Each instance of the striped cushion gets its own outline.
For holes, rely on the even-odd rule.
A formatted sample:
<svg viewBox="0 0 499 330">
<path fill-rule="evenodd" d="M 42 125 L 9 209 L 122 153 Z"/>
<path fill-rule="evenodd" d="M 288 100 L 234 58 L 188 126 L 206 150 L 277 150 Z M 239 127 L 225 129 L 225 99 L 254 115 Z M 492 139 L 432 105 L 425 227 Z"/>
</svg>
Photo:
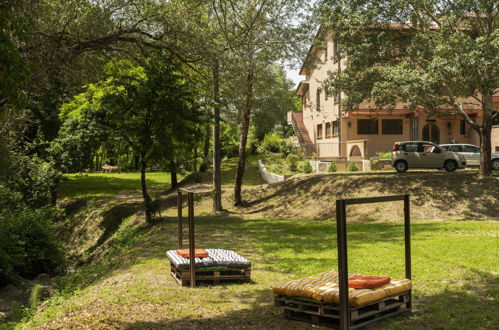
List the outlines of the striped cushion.
<svg viewBox="0 0 499 330">
<path fill-rule="evenodd" d="M 212 267 L 225 267 L 232 268 L 247 269 L 251 268 L 251 262 L 245 258 L 239 255 L 235 252 L 231 250 L 217 249 L 203 249 L 208 253 L 208 257 L 204 258 L 195 257 L 195 268 Z M 176 250 L 169 250 L 166 254 L 172 264 L 174 264 L 178 269 L 185 270 L 189 268 L 189 259 L 179 256 Z"/>
<path fill-rule="evenodd" d="M 288 296 L 303 297 L 335 304 L 339 303 L 339 283 L 337 271 L 330 271 L 308 277 L 295 280 L 288 282 L 273 288 L 275 294 Z M 375 289 L 357 289 L 349 288 L 349 304 L 353 307 L 360 307 L 381 299 L 399 294 L 408 291 L 412 288 L 412 282 L 408 279 L 397 280 L 392 278 L 390 283 Z M 349 274 L 350 277 L 360 274 Z"/>
</svg>

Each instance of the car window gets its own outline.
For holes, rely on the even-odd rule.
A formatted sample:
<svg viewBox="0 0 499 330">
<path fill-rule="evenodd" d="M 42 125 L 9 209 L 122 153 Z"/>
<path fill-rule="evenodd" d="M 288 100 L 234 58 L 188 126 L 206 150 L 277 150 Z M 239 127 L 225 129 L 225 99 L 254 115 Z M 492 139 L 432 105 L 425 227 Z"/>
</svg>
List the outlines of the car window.
<svg viewBox="0 0 499 330">
<path fill-rule="evenodd" d="M 454 146 L 449 146 L 451 147 L 447 150 L 454 152 L 462 152 L 462 146 L 458 145 L 452 145 Z"/>
<path fill-rule="evenodd" d="M 437 148 L 436 146 L 429 144 L 422 144 L 422 149 L 424 149 L 420 152 L 430 153 L 433 153 Z"/>
<path fill-rule="evenodd" d="M 477 148 L 473 146 L 468 146 L 467 145 L 463 146 L 464 153 L 465 152 L 469 153 L 473 153 L 480 152 L 478 151 L 480 150 L 476 151 Z"/>
<path fill-rule="evenodd" d="M 404 145 L 403 146 L 403 150 L 407 152 L 418 152 L 418 143 L 408 143 Z"/>
</svg>

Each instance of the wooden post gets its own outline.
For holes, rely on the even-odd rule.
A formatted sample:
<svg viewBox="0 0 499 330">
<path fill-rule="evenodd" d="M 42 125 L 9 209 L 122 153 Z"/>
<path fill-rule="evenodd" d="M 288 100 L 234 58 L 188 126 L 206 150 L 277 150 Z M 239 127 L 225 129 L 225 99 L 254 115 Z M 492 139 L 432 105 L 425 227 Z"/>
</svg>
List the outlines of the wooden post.
<svg viewBox="0 0 499 330">
<path fill-rule="evenodd" d="M 346 211 L 345 200 L 337 200 L 336 203 L 337 236 L 338 263 L 339 277 L 339 291 L 340 297 L 339 301 L 340 309 L 340 330 L 348 330 L 350 327 L 349 302 L 348 275 L 348 267 L 346 233 Z"/>
<path fill-rule="evenodd" d="M 410 200 L 409 195 L 404 195 L 404 227 L 405 249 L 405 278 L 411 279 L 412 275 L 411 264 L 411 245 L 410 222 Z M 412 313 L 412 294 L 410 293 L 409 301 L 408 305 L 409 313 Z"/>
<path fill-rule="evenodd" d="M 183 202 L 182 197 L 182 193 L 180 189 L 178 189 L 177 203 L 178 213 L 178 249 L 182 249 L 183 242 L 182 231 L 182 208 Z"/>
<path fill-rule="evenodd" d="M 188 192 L 188 205 L 189 227 L 189 241 L 190 271 L 190 281 L 191 287 L 195 287 L 196 283 L 195 274 L 196 271 L 195 266 L 195 243 L 194 220 L 194 196 L 193 192 Z"/>
</svg>

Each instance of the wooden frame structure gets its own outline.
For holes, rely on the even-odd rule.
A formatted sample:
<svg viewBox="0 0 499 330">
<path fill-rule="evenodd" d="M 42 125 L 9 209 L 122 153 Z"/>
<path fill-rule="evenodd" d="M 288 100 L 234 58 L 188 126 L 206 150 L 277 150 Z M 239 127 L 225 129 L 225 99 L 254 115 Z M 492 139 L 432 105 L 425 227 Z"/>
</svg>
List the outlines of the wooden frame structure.
<svg viewBox="0 0 499 330">
<path fill-rule="evenodd" d="M 361 328 L 389 317 L 412 313 L 412 291 L 410 290 L 394 296 L 386 298 L 358 308 L 349 307 L 348 272 L 347 237 L 346 214 L 346 206 L 351 205 L 397 201 L 403 201 L 404 209 L 404 231 L 405 253 L 405 277 L 411 280 L 411 256 L 410 233 L 410 200 L 409 195 L 390 196 L 336 200 L 337 243 L 338 255 L 339 295 L 339 304 L 335 305 L 318 302 L 305 301 L 298 298 L 283 296 L 275 296 L 275 305 L 284 307 L 284 314 L 286 318 L 337 328 L 344 330 Z"/>
<path fill-rule="evenodd" d="M 190 190 L 182 188 L 179 188 L 177 198 L 177 209 L 178 249 L 183 249 L 183 216 L 182 212 L 183 202 L 183 195 L 187 194 L 188 215 L 189 223 L 188 227 L 189 247 L 189 268 L 185 270 L 180 269 L 171 262 L 171 274 L 179 284 L 184 285 L 190 284 L 191 287 L 196 287 L 196 280 L 207 281 L 211 281 L 216 284 L 225 280 L 240 280 L 249 281 L 251 274 L 251 268 L 230 268 L 221 270 L 211 269 L 203 270 L 203 268 L 196 269 L 195 260 L 195 235 L 194 212 L 194 192 Z"/>
</svg>

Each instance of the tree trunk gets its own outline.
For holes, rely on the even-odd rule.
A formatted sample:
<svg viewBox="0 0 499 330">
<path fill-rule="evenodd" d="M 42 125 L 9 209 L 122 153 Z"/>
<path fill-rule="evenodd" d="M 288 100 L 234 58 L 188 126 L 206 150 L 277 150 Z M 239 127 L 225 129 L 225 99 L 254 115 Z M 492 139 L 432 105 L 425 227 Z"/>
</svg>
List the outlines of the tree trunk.
<svg viewBox="0 0 499 330">
<path fill-rule="evenodd" d="M 243 204 L 241 193 L 246 161 L 246 148 L 247 140 L 250 124 L 250 116 L 253 104 L 253 91 L 254 69 L 253 54 L 252 49 L 249 50 L 248 69 L 246 80 L 246 97 L 245 106 L 242 118 L 241 131 L 241 136 L 239 150 L 239 159 L 236 173 L 234 193 L 235 193 L 235 206 L 242 206 Z"/>
<path fill-rule="evenodd" d="M 172 190 L 178 187 L 177 175 L 177 171 L 175 161 L 173 160 L 171 160 L 170 164 L 171 182 L 171 188 Z"/>
<path fill-rule="evenodd" d="M 134 171 L 138 171 L 140 159 L 140 156 L 134 156 Z"/>
<path fill-rule="evenodd" d="M 205 128 L 206 130 L 204 145 L 203 150 L 203 161 L 201 166 L 200 169 L 201 172 L 205 172 L 208 169 L 209 165 L 209 156 L 211 128 L 209 124 L 206 124 Z"/>
<path fill-rule="evenodd" d="M 493 113 L 492 108 L 492 95 L 485 95 L 484 100 L 483 111 L 484 109 L 483 117 L 483 121 L 478 133 L 480 137 L 480 177 L 487 177 L 492 175 L 491 152 L 491 140 L 492 122 L 491 117 Z"/>
<path fill-rule="evenodd" d="M 147 165 L 145 159 L 145 155 L 141 155 L 140 166 L 141 164 L 141 183 L 142 191 L 144 202 L 146 221 L 149 224 L 153 223 L 152 222 L 152 208 L 150 196 L 148 195 L 146 183 L 146 167 Z"/>
<path fill-rule="evenodd" d="M 213 212 L 219 212 L 223 211 L 222 204 L 221 171 L 221 161 L 220 128 L 220 101 L 219 78 L 219 64 L 218 59 L 215 59 L 213 67 L 213 99 L 215 104 L 213 108 L 214 123 L 213 128 Z"/>
<path fill-rule="evenodd" d="M 192 163 L 193 168 L 193 172 L 196 173 L 198 170 L 198 162 L 197 164 L 198 158 L 198 147 L 196 146 L 194 146 L 193 153 L 194 153 L 193 158 L 193 165 Z"/>
</svg>

